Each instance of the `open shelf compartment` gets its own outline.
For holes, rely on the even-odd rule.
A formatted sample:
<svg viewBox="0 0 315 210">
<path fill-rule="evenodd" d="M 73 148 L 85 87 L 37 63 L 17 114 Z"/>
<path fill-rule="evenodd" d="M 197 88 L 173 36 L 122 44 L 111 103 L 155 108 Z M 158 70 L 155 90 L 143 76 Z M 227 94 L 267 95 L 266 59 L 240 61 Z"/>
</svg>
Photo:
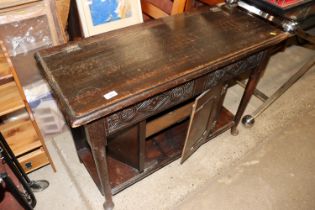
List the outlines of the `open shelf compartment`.
<svg viewBox="0 0 315 210">
<path fill-rule="evenodd" d="M 180 157 L 183 148 L 189 121 L 187 118 L 156 134 L 146 138 L 144 150 L 144 167 L 143 171 L 139 171 L 138 169 L 120 161 L 110 155 L 110 151 L 107 157 L 110 183 L 112 188 L 112 193 L 115 194 L 119 192 L 147 176 Z M 85 166 L 99 189 L 101 189 L 101 185 L 97 173 L 94 161 L 90 149 L 86 147 L 77 151 L 81 161 Z M 234 123 L 233 120 L 234 117 L 232 113 L 223 107 L 222 106 L 219 119 L 216 125 L 215 131 L 208 137 L 207 141 L 232 127 Z"/>
</svg>

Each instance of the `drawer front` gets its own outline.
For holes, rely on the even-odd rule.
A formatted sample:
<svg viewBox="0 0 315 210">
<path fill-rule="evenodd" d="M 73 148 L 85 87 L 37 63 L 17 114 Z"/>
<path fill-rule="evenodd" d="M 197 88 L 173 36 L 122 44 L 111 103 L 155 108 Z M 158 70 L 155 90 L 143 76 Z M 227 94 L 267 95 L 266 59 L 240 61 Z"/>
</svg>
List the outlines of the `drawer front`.
<svg viewBox="0 0 315 210">
<path fill-rule="evenodd" d="M 195 81 L 191 81 L 182 85 L 155 96 L 137 104 L 113 114 L 106 118 L 109 134 L 111 134 L 118 130 L 126 127 L 136 123 L 153 115 L 158 113 L 187 100 L 193 97 L 194 93 Z"/>
<path fill-rule="evenodd" d="M 47 157 L 43 148 L 39 148 L 39 149 L 33 151 L 22 156 L 23 157 L 18 158 L 18 160 L 25 172 L 28 173 L 41 167 L 50 163 Z"/>
</svg>

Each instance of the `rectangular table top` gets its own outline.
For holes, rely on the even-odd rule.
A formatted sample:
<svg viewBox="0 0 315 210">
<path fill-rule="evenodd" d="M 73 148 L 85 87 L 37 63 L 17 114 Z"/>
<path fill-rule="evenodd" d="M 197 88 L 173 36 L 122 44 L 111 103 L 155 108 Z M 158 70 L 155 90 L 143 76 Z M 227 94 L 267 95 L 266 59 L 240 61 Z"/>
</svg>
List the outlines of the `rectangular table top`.
<svg viewBox="0 0 315 210">
<path fill-rule="evenodd" d="M 169 17 L 133 26 L 53 48 L 42 50 L 36 54 L 36 58 L 47 80 L 51 86 L 65 116 L 72 127 L 76 127 L 84 124 L 146 99 L 152 96 L 196 78 L 251 54 L 281 42 L 287 38 L 287 34 L 263 21 L 237 9 L 225 9 L 213 8 L 206 10 Z"/>
</svg>

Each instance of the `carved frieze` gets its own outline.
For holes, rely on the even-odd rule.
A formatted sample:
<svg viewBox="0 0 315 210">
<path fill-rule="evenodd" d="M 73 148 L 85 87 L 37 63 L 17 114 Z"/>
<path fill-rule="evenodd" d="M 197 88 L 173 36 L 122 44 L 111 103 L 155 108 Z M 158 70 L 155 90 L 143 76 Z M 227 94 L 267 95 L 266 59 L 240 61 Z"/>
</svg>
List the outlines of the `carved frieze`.
<svg viewBox="0 0 315 210">
<path fill-rule="evenodd" d="M 236 62 L 220 69 L 214 72 L 209 74 L 206 81 L 204 85 L 204 89 L 206 90 L 215 86 L 219 83 L 218 82 L 226 81 L 230 79 L 247 71 L 249 71 L 257 67 L 259 64 L 262 58 L 264 52 L 263 51 L 256 54 L 250 56 L 242 60 Z"/>
<path fill-rule="evenodd" d="M 107 117 L 108 129 L 109 133 L 111 133 L 134 122 L 137 122 L 150 116 L 182 102 L 192 97 L 194 93 L 194 80 L 184 84 L 161 94 L 148 99 L 131 107 L 129 107 Z"/>
<path fill-rule="evenodd" d="M 182 85 L 148 99 L 142 102 L 117 112 L 107 117 L 106 120 L 107 121 L 109 134 L 110 134 L 120 129 L 138 122 L 166 109 L 178 104 L 184 101 L 193 97 L 196 93 L 194 92 L 195 82 L 197 80 L 193 80 Z M 204 90 L 211 88 L 215 86 L 220 82 L 227 81 L 236 76 L 248 71 L 249 72 L 258 66 L 262 58 L 263 52 L 260 52 L 222 68 L 215 71 L 205 76 L 207 78 L 203 86 Z"/>
</svg>

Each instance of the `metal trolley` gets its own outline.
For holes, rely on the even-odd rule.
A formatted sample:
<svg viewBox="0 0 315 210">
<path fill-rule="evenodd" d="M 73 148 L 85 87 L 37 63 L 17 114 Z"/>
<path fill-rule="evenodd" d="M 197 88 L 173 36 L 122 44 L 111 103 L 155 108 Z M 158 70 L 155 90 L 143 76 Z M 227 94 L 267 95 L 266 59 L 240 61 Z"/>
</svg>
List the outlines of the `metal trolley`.
<svg viewBox="0 0 315 210">
<path fill-rule="evenodd" d="M 0 171 L 0 194 L 4 195 L 5 192 L 9 192 L 13 196 L 20 206 L 27 210 L 32 210 L 35 206 L 37 202 L 33 192 L 38 192 L 46 189 L 49 185 L 48 181 L 44 180 L 32 181 L 23 170 L 21 166 L 1 133 L 0 134 L 0 160 L 4 164 L 8 166 L 8 170 Z M 20 187 L 17 187 L 11 176 L 9 174 L 9 169 L 16 178 L 20 184 Z M 1 197 L 0 200 L 1 203 Z"/>
<path fill-rule="evenodd" d="M 282 28 L 285 31 L 307 42 L 311 45 L 315 46 L 315 36 L 307 32 L 307 30 L 315 26 L 315 0 L 240 0 L 242 1 L 234 0 L 226 0 L 226 5 L 229 7 L 237 7 L 261 18 L 264 19 L 272 24 Z M 261 114 L 274 102 L 309 70 L 315 65 L 315 56 L 309 60 L 293 75 L 277 90 L 269 97 L 259 90 L 257 88 L 254 92 L 254 95 L 263 102 L 251 115 L 245 115 L 242 119 L 242 123 L 247 127 L 252 127 L 257 117 Z M 238 82 L 241 86 L 245 87 L 244 82 Z"/>
</svg>

